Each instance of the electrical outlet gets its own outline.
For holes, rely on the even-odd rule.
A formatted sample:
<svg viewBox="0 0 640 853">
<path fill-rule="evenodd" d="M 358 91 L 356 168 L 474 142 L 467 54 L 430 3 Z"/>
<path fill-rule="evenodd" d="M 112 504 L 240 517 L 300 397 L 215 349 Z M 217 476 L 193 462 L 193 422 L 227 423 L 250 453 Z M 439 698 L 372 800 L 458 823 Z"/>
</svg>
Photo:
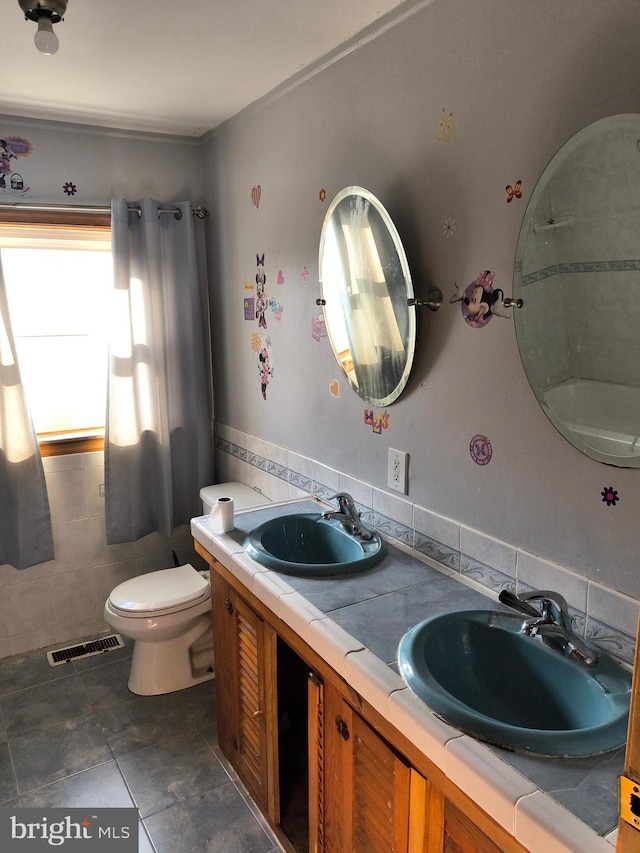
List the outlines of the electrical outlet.
<svg viewBox="0 0 640 853">
<path fill-rule="evenodd" d="M 388 457 L 388 487 L 397 491 L 403 494 L 407 494 L 408 470 L 409 453 L 389 448 Z"/>
</svg>

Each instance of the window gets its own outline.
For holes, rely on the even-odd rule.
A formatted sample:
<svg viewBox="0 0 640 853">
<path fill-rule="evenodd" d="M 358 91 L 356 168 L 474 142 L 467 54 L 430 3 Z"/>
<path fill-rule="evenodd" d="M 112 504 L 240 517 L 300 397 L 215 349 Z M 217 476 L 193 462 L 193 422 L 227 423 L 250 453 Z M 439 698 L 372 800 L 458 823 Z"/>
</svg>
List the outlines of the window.
<svg viewBox="0 0 640 853">
<path fill-rule="evenodd" d="M 0 252 L 22 379 L 43 456 L 103 448 L 108 366 L 106 323 L 112 276 L 109 215 L 46 214 L 2 211 L 0 215 Z"/>
</svg>

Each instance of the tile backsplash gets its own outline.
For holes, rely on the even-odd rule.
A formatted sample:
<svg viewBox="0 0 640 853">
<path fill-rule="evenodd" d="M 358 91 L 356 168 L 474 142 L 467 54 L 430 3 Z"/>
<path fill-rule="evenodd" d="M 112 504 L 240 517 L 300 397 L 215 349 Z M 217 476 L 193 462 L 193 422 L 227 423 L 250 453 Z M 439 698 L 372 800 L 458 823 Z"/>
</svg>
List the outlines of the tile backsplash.
<svg viewBox="0 0 640 853">
<path fill-rule="evenodd" d="M 400 544 L 438 562 L 444 570 L 460 575 L 461 580 L 478 584 L 487 593 L 496 595 L 504 586 L 516 592 L 533 589 L 553 589 L 566 597 L 576 632 L 588 638 L 619 659 L 633 665 L 640 602 L 605 585 L 580 576 L 569 568 L 549 561 L 519 548 L 518 544 L 502 541 L 360 480 L 355 479 L 316 461 L 218 422 L 215 439 L 217 478 L 219 482 L 240 481 L 252 486 L 274 501 L 282 501 L 310 494 L 326 499 L 339 490 L 348 492 L 354 497 L 364 521 Z"/>
<path fill-rule="evenodd" d="M 404 547 L 436 561 L 443 571 L 451 572 L 495 595 L 504 586 L 514 590 L 549 588 L 559 591 L 568 601 L 576 629 L 621 660 L 632 664 L 640 602 L 518 547 L 517 543 L 504 542 L 365 482 L 357 480 L 312 459 L 218 423 L 216 431 L 216 462 L 219 482 L 235 480 L 249 484 L 277 502 L 310 494 L 326 499 L 340 489 L 352 493 L 366 522 Z M 0 566 L 0 658 L 89 636 L 108 628 L 102 617 L 103 604 L 111 588 L 130 577 L 173 565 L 172 549 L 183 562 L 200 563 L 192 547 L 188 524 L 176 530 L 172 543 L 159 533 L 147 536 L 134 543 L 107 545 L 104 522 L 104 499 L 100 494 L 100 484 L 104 482 L 104 461 L 102 452 L 45 458 L 44 464 L 53 522 L 55 560 L 21 571 L 7 565 Z"/>
</svg>

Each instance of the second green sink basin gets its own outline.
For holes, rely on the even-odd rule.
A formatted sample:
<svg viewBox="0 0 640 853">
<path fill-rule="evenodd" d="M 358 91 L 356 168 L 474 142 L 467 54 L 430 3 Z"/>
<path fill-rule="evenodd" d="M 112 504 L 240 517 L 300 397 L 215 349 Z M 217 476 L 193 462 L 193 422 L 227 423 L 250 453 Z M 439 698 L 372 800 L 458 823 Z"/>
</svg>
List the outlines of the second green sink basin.
<svg viewBox="0 0 640 853">
<path fill-rule="evenodd" d="M 520 633 L 524 616 L 496 611 L 473 610 L 447 613 L 427 619 L 410 629 L 401 641 L 398 653 L 400 671 L 407 685 L 440 717 L 467 733 L 512 750 L 540 755 L 573 757 L 597 754 L 622 746 L 626 741 L 631 681 L 631 675 L 602 652 L 595 666 L 587 667 L 570 659 L 534 638 Z"/>
<path fill-rule="evenodd" d="M 252 530 L 245 539 L 243 545 L 245 552 L 260 564 L 279 572 L 304 577 L 326 577 L 349 574 L 366 570 L 381 561 L 387 552 L 384 543 L 378 534 L 371 530 L 372 538 L 365 540 L 349 534 L 338 521 L 324 518 L 318 513 L 284 515 L 270 520 Z"/>
</svg>

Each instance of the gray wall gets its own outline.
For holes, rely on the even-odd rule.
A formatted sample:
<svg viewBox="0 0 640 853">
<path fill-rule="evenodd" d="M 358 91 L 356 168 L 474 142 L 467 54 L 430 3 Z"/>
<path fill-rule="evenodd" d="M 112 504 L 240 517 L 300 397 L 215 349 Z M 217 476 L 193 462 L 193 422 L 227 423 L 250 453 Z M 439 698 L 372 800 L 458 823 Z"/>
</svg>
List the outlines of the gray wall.
<svg viewBox="0 0 640 853">
<path fill-rule="evenodd" d="M 437 0 L 311 77 L 255 105 L 211 134 L 204 143 L 205 197 L 213 215 L 208 226 L 217 421 L 379 487 L 386 487 L 388 446 L 410 452 L 410 501 L 631 595 L 640 595 L 640 527 L 637 523 L 640 472 L 606 467 L 581 455 L 556 432 L 537 405 L 522 368 L 512 321 L 495 317 L 483 329 L 472 329 L 463 321 L 459 304 L 448 304 L 456 283 L 465 287 L 485 268 L 496 272 L 494 285 L 510 293 L 516 242 L 527 201 L 548 160 L 571 135 L 591 121 L 620 112 L 640 112 L 640 66 L 636 39 L 640 30 L 640 7 L 635 0 L 562 0 Z M 364 404 L 341 379 L 326 337 L 316 342 L 310 332 L 318 289 L 317 247 L 327 203 L 341 188 L 359 183 L 376 194 L 390 211 L 404 242 L 419 295 L 433 284 L 441 288 L 446 302 L 438 315 L 421 314 L 416 361 L 406 393 L 389 410 L 389 428 L 378 435 L 363 423 Z M 267 311 L 273 370 L 264 401 L 251 340 L 258 324 L 244 319 L 243 300 L 256 273 L 256 255 L 264 253 L 268 292 L 284 309 L 280 322 Z M 491 438 L 493 461 L 480 467 L 469 457 L 469 440 L 478 433 Z M 449 139 L 439 139 L 436 131 L 443 110 L 454 115 Z M 505 186 L 522 180 L 522 197 L 506 204 Z M 619 490 L 619 504 L 608 507 L 600 495 L 606 485 Z M 445 240 L 441 229 L 447 216 L 456 218 L 455 237 Z M 251 190 L 261 186 L 260 208 L 252 204 Z M 338 380 L 339 398 L 328 390 Z"/>
</svg>

